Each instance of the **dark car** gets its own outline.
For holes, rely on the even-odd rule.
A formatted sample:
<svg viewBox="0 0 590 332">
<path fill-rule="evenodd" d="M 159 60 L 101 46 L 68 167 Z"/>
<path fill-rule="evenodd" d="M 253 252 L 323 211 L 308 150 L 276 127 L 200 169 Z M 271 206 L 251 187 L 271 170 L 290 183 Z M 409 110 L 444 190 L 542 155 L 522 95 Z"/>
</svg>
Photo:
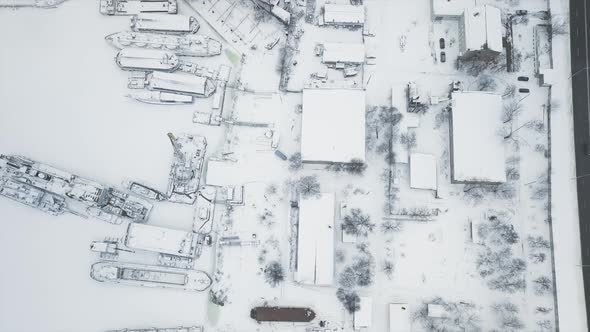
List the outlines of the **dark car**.
<svg viewBox="0 0 590 332">
<path fill-rule="evenodd" d="M 525 76 L 520 76 L 516 79 L 519 81 L 523 81 L 525 82 L 529 81 L 529 77 Z"/>
<path fill-rule="evenodd" d="M 445 49 L 445 40 L 444 38 L 440 38 L 439 41 L 439 45 L 440 49 Z"/>
<path fill-rule="evenodd" d="M 521 93 L 528 93 L 531 91 L 527 88 L 519 88 L 518 92 Z"/>
<path fill-rule="evenodd" d="M 521 16 L 523 16 L 528 14 L 528 11 L 526 10 L 516 10 L 516 15 Z"/>
<path fill-rule="evenodd" d="M 289 158 L 286 155 L 279 150 L 275 150 L 274 153 L 276 156 L 283 160 L 287 160 Z"/>
<path fill-rule="evenodd" d="M 446 53 L 443 51 L 441 51 L 440 55 L 440 59 L 441 63 L 447 62 L 446 61 Z"/>
</svg>

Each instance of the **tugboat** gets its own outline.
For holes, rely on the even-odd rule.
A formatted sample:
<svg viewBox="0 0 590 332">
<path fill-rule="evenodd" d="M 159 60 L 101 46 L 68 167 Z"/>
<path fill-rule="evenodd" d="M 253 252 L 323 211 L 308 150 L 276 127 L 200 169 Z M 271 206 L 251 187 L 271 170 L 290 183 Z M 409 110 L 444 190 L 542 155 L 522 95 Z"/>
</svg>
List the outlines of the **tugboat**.
<svg viewBox="0 0 590 332">
<path fill-rule="evenodd" d="M 164 50 L 158 50 L 135 48 L 126 48 L 119 51 L 115 59 L 116 62 L 119 67 L 124 70 L 130 70 L 134 71 L 141 70 L 157 70 L 170 72 L 179 68 L 180 64 L 179 58 L 173 52 Z"/>
<path fill-rule="evenodd" d="M 216 86 L 213 81 L 205 77 L 198 76 L 181 73 L 167 73 L 154 71 L 146 74 L 146 78 L 145 80 L 147 89 L 194 96 L 204 98 L 209 97 L 216 91 Z"/>
<path fill-rule="evenodd" d="M 180 56 L 199 56 L 197 57 L 213 56 L 221 54 L 222 45 L 219 41 L 205 35 L 167 35 L 143 32 L 124 31 L 108 35 L 104 39 L 115 47 L 121 49 L 128 47 L 143 48 L 164 49 L 172 51 Z"/>
<path fill-rule="evenodd" d="M 188 204 L 193 204 L 197 198 L 207 142 L 205 137 L 186 134 L 177 137 L 171 133 L 167 133 L 174 150 L 174 158 L 171 167 L 167 194 L 169 201 Z"/>
<path fill-rule="evenodd" d="M 177 14 L 177 0 L 100 0 L 100 13 L 104 15 L 133 15 L 143 13 L 158 13 Z"/>
<path fill-rule="evenodd" d="M 127 181 L 123 183 L 125 188 L 134 193 L 144 198 L 159 201 L 164 201 L 168 198 L 164 194 L 157 190 L 149 187 L 137 182 L 133 181 Z"/>
<path fill-rule="evenodd" d="M 136 32 L 156 32 L 174 34 L 186 34 L 184 33 L 192 34 L 197 32 L 200 26 L 196 18 L 191 16 L 178 15 L 168 16 L 157 14 L 139 14 L 131 17 L 130 29 Z"/>
<path fill-rule="evenodd" d="M 135 91 L 128 94 L 126 96 L 141 102 L 152 104 L 171 105 L 180 105 L 189 104 L 193 103 L 193 96 L 177 94 L 168 92 L 158 91 L 151 91 L 143 90 L 141 91 Z"/>
<path fill-rule="evenodd" d="M 208 274 L 205 271 L 180 269 L 167 267 L 119 262 L 104 261 L 95 263 L 91 266 L 90 276 L 95 280 L 101 282 L 108 282 L 128 285 L 161 288 L 171 288 L 189 291 L 204 291 L 211 285 L 212 281 Z"/>
</svg>

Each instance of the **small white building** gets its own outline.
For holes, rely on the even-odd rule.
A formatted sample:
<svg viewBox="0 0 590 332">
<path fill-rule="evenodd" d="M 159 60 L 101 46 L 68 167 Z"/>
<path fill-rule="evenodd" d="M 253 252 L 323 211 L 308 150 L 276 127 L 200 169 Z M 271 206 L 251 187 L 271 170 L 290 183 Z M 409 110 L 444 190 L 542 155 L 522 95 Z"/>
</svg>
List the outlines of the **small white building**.
<svg viewBox="0 0 590 332">
<path fill-rule="evenodd" d="M 452 93 L 450 120 L 451 183 L 502 183 L 506 181 L 505 164 L 504 139 L 499 132 L 503 126 L 502 119 L 502 100 L 501 95 L 488 92 L 461 91 Z"/>
<path fill-rule="evenodd" d="M 503 30 L 503 26 L 501 20 L 501 13 L 500 9 L 489 5 L 484 5 L 486 6 L 466 8 L 460 21 L 460 30 L 463 34 L 460 45 L 461 57 L 465 59 L 475 58 L 476 59 L 487 59 L 497 57 L 503 50 L 503 44 L 502 40 Z"/>
<path fill-rule="evenodd" d="M 323 49 L 322 62 L 328 64 L 334 64 L 338 63 L 349 64 L 360 64 L 364 63 L 365 59 L 365 48 L 364 44 L 360 43 L 323 43 Z"/>
<path fill-rule="evenodd" d="M 411 315 L 410 310 L 408 305 L 404 303 L 394 303 L 389 305 L 389 332 L 411 332 Z"/>
<path fill-rule="evenodd" d="M 354 329 L 359 330 L 365 331 L 371 327 L 372 317 L 372 297 L 366 297 L 360 296 L 360 309 L 354 313 L 353 319 Z"/>
<path fill-rule="evenodd" d="M 410 156 L 410 187 L 416 189 L 437 190 L 437 169 L 436 160 L 433 155 L 420 153 L 412 153 Z"/>
<path fill-rule="evenodd" d="M 324 9 L 324 24 L 328 25 L 343 26 L 363 26 L 365 22 L 365 15 L 364 6 L 357 6 L 349 4 L 325 4 Z"/>
<path fill-rule="evenodd" d="M 151 251 L 172 255 L 187 257 L 194 257 L 197 245 L 197 238 L 193 232 L 189 232 L 160 227 L 136 223 L 130 223 L 128 227 L 127 234 L 125 238 L 125 245 L 132 249 Z"/>
<path fill-rule="evenodd" d="M 334 228 L 335 206 L 335 195 L 332 193 L 323 193 L 318 197 L 304 198 L 299 201 L 299 220 L 297 240 L 297 266 L 294 277 L 295 281 L 304 284 L 318 286 L 328 286 L 333 284 L 334 274 Z"/>
<path fill-rule="evenodd" d="M 470 8 L 476 6 L 475 0 L 431 0 L 431 5 L 432 17 L 434 20 L 451 19 L 460 19 L 462 16 L 465 8 Z"/>
<path fill-rule="evenodd" d="M 365 161 L 365 92 L 360 89 L 303 89 L 301 153 L 303 163 L 329 163 L 340 162 L 347 163 L 354 159 Z"/>
</svg>

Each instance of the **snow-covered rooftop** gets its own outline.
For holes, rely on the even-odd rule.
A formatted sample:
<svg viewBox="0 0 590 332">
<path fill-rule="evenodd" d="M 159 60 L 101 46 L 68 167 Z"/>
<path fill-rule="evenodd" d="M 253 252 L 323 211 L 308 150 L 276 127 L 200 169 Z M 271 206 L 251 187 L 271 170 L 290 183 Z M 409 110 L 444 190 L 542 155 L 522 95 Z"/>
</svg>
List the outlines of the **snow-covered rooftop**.
<svg viewBox="0 0 590 332">
<path fill-rule="evenodd" d="M 372 297 L 365 297 L 361 296 L 359 306 L 360 304 L 360 309 L 354 313 L 354 328 L 357 329 L 369 328 L 371 326 L 372 318 Z"/>
<path fill-rule="evenodd" d="M 365 160 L 365 91 L 358 89 L 303 89 L 303 105 L 301 151 L 303 161 L 312 162 L 349 162 L 353 159 Z"/>
<path fill-rule="evenodd" d="M 484 6 L 469 8 L 465 8 L 464 17 L 465 50 L 469 51 L 478 50 L 486 48 L 493 51 L 502 52 L 502 33 L 503 27 L 501 21 L 501 10 L 495 7 L 486 5 Z"/>
<path fill-rule="evenodd" d="M 437 169 L 436 160 L 433 155 L 420 153 L 412 153 L 410 156 L 410 188 L 436 190 L 437 188 Z"/>
<path fill-rule="evenodd" d="M 364 44 L 360 43 L 324 43 L 323 46 L 324 50 L 323 51 L 322 61 L 325 63 L 364 63 L 365 57 L 365 48 Z"/>
<path fill-rule="evenodd" d="M 328 23 L 337 24 L 363 24 L 365 20 L 364 6 L 358 6 L 347 4 L 326 4 L 324 7 L 324 22 L 328 24 Z"/>
<path fill-rule="evenodd" d="M 191 257 L 194 254 L 193 245 L 194 236 L 192 232 L 183 231 L 135 223 L 130 223 L 125 240 L 125 245 L 130 248 L 142 250 L 152 251 L 174 255 Z"/>
<path fill-rule="evenodd" d="M 389 304 L 389 332 L 411 332 L 411 320 L 409 306 L 406 304 L 402 304 L 397 303 L 393 304 Z"/>
<path fill-rule="evenodd" d="M 432 0 L 431 3 L 432 8 L 432 12 L 435 17 L 442 17 L 446 16 L 451 17 L 457 17 L 461 16 L 466 8 L 475 7 L 475 0 Z"/>
<path fill-rule="evenodd" d="M 452 182 L 483 182 L 500 183 L 506 181 L 505 168 L 505 156 L 502 135 L 498 133 L 502 126 L 501 114 L 502 110 L 502 100 L 500 95 L 487 92 L 453 92 L 452 97 L 452 104 L 450 132 L 451 136 L 451 154 Z"/>
<path fill-rule="evenodd" d="M 295 273 L 295 280 L 300 283 L 312 285 L 325 286 L 333 284 L 334 274 L 334 228 L 335 196 L 333 193 L 323 193 L 318 197 L 314 197 L 301 199 L 299 206 L 299 218 L 297 252 L 297 269 Z"/>
</svg>

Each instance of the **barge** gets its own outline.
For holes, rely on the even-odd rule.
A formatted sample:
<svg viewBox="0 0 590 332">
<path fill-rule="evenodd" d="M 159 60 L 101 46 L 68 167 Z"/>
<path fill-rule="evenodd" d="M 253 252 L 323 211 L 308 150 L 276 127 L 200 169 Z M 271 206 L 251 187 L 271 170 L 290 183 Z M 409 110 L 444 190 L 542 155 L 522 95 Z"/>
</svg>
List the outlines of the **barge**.
<svg viewBox="0 0 590 332">
<path fill-rule="evenodd" d="M 133 223 L 129 223 L 124 243 L 128 248 L 132 249 L 150 251 L 176 256 L 192 258 L 196 256 L 196 252 L 198 245 L 197 237 L 195 233 L 149 225 Z"/>
<path fill-rule="evenodd" d="M 131 329 L 126 329 L 128 328 L 123 329 L 107 331 L 108 332 L 204 332 L 204 331 L 203 327 L 199 326 L 193 326 L 187 327 L 179 326 L 181 327 L 165 328 L 159 328 L 153 327 L 149 328 Z"/>
<path fill-rule="evenodd" d="M 62 214 L 67 211 L 67 205 L 64 198 L 62 197 L 35 187 L 29 184 L 20 182 L 9 178 L 0 178 L 0 195 L 50 214 L 56 216 Z"/>
<path fill-rule="evenodd" d="M 133 181 L 123 181 L 123 186 L 131 192 L 140 196 L 144 198 L 159 201 L 165 201 L 167 198 L 163 193 L 157 190 L 137 182 Z"/>
<path fill-rule="evenodd" d="M 178 15 L 145 14 L 139 14 L 131 17 L 130 27 L 132 31 L 139 32 L 154 32 L 174 34 L 193 34 L 197 32 L 200 26 L 196 18 L 192 16 Z"/>
<path fill-rule="evenodd" d="M 117 283 L 125 285 L 140 286 L 158 288 L 170 288 L 188 291 L 204 291 L 211 285 L 212 281 L 208 274 L 203 271 L 172 268 L 159 266 L 107 261 L 94 263 L 91 267 L 90 277 L 99 282 Z"/>
<path fill-rule="evenodd" d="M 204 98 L 209 97 L 216 91 L 216 85 L 212 80 L 205 77 L 198 76 L 182 73 L 167 73 L 154 71 L 146 74 L 145 82 L 148 90 L 156 91 L 160 91 Z"/>
<path fill-rule="evenodd" d="M 144 90 L 138 91 L 131 92 L 125 96 L 136 100 L 142 102 L 150 104 L 171 105 L 179 105 L 192 104 L 194 100 L 192 96 L 160 91 L 155 91 Z"/>
<path fill-rule="evenodd" d="M 129 47 L 141 48 L 162 49 L 169 50 L 180 56 L 195 56 L 199 57 L 220 55 L 222 47 L 220 42 L 208 36 L 199 34 L 192 35 L 166 35 L 153 33 L 141 32 L 125 31 L 108 35 L 104 39 L 115 47 L 121 49 Z"/>
<path fill-rule="evenodd" d="M 314 311 L 308 308 L 284 307 L 256 307 L 251 310 L 250 315 L 251 318 L 259 322 L 310 322 L 314 319 L 316 315 Z"/>
<path fill-rule="evenodd" d="M 172 72 L 180 67 L 180 62 L 178 56 L 171 51 L 135 48 L 126 48 L 119 51 L 115 59 L 116 63 L 121 69 L 134 71 L 141 70 L 145 70 L 149 71 L 154 70 Z"/>
<path fill-rule="evenodd" d="M 134 15 L 142 13 L 154 13 L 177 14 L 177 0 L 99 0 L 99 10 L 101 14 L 110 16 L 115 15 Z"/>
</svg>

